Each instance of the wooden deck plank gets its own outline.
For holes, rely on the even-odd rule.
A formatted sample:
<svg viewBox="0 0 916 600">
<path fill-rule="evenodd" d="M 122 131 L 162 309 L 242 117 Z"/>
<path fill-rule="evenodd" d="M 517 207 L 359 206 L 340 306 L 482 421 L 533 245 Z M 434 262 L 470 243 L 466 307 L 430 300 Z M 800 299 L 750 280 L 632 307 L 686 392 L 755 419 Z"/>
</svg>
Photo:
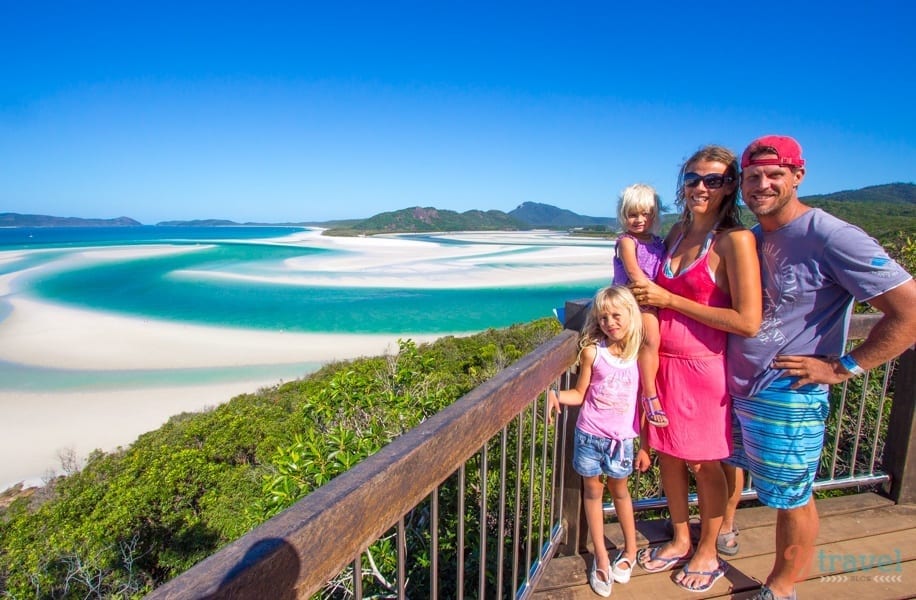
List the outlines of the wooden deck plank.
<svg viewBox="0 0 916 600">
<path fill-rule="evenodd" d="M 907 598 L 916 595 L 916 506 L 895 505 L 874 493 L 818 500 L 821 527 L 811 567 L 805 580 L 799 584 L 800 597 L 828 597 L 834 600 L 856 597 L 883 598 Z M 741 553 L 730 561 L 731 569 L 707 594 L 699 594 L 681 590 L 672 583 L 673 572 L 649 574 L 635 568 L 630 584 L 614 586 L 613 598 L 750 598 L 773 565 L 773 538 L 776 512 L 763 506 L 739 510 Z M 590 555 L 554 558 L 533 597 L 542 600 L 595 599 L 587 583 L 587 570 L 591 559 Z M 640 523 L 640 545 L 660 543 L 667 539 L 662 521 Z M 620 543 L 617 523 L 609 523 L 607 529 L 610 544 Z"/>
<path fill-rule="evenodd" d="M 804 599 L 828 598 L 832 600 L 858 600 L 864 598 L 871 600 L 912 599 L 916 593 L 916 562 L 910 561 L 902 563 L 900 572 L 893 575 L 861 575 L 833 581 L 807 580 L 798 584 L 796 588 L 798 597 Z M 727 596 L 735 600 L 746 600 L 753 597 L 758 591 L 754 589 L 735 593 Z M 616 598 L 624 596 L 615 594 Z M 891 577 L 894 581 L 887 581 Z"/>
<path fill-rule="evenodd" d="M 909 598 L 916 592 L 916 534 L 912 529 L 841 542 L 837 544 L 822 544 L 817 547 L 811 570 L 798 587 L 800 597 L 841 599 L 846 598 Z M 613 597 L 621 599 L 670 598 L 749 598 L 755 593 L 772 564 L 773 557 L 771 553 L 732 560 L 727 574 L 707 593 L 693 593 L 678 589 L 672 581 L 674 572 L 650 574 L 634 572 L 634 576 L 628 584 L 614 586 Z M 536 594 L 535 598 L 557 600 L 583 600 L 595 597 L 586 581 L 577 584 Z M 875 557 L 885 557 L 880 563 L 871 563 Z M 825 550 L 826 557 L 819 558 L 820 550 Z M 855 566 L 850 565 L 849 560 L 855 560 Z"/>
<path fill-rule="evenodd" d="M 742 550 L 740 555 L 747 556 L 754 554 L 773 553 L 773 528 L 776 518 L 776 511 L 765 507 L 740 508 L 737 520 L 741 529 L 739 540 Z M 833 498 L 817 502 L 823 527 L 830 517 L 849 514 L 857 514 L 868 523 L 871 513 L 864 512 L 895 507 L 893 503 L 878 495 L 868 494 Z M 587 583 L 586 560 L 583 556 L 555 557 L 539 586 L 539 591 L 565 587 L 571 582 Z M 669 539 L 662 521 L 638 521 L 638 542 L 639 546 L 660 544 Z M 617 523 L 607 523 L 605 528 L 606 540 L 611 552 L 624 544 Z M 870 532 L 876 532 L 889 525 L 893 528 L 896 517 L 891 517 L 890 521 L 883 520 L 871 524 Z"/>
<path fill-rule="evenodd" d="M 842 581 L 807 580 L 798 584 L 796 589 L 798 597 L 804 599 L 828 598 L 832 600 L 859 600 L 863 598 L 887 600 L 899 600 L 913 598 L 916 593 L 916 560 L 902 563 L 900 572 L 881 576 L 864 574 L 860 576 L 850 577 Z M 730 595 L 733 600 L 746 600 L 753 597 L 757 590 L 750 590 Z M 899 580 L 889 581 L 883 580 L 890 577 L 899 578 Z M 614 588 L 615 597 L 624 597 L 615 593 L 619 590 Z"/>
</svg>

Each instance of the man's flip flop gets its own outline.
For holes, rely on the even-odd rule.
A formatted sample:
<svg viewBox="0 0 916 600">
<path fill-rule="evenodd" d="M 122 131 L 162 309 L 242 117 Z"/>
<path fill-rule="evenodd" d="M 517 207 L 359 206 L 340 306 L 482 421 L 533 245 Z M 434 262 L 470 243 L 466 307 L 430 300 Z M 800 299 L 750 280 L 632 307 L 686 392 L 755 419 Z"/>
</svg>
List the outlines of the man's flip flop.
<svg viewBox="0 0 916 600">
<path fill-rule="evenodd" d="M 671 557 L 662 557 L 658 556 L 661 546 L 650 548 L 644 548 L 639 551 L 637 555 L 637 564 L 644 570 L 649 573 L 656 573 L 670 570 L 688 558 L 689 553 L 683 555 Z M 653 562 L 661 562 L 662 566 L 652 567 L 646 565 Z"/>
<path fill-rule="evenodd" d="M 685 577 L 688 575 L 695 575 L 704 576 L 709 578 L 706 583 L 695 587 L 691 587 L 683 583 L 683 578 L 674 582 L 681 588 L 687 591 L 700 593 L 705 592 L 712 588 L 715 583 L 724 575 L 728 568 L 728 563 L 718 559 L 718 567 L 712 571 L 695 571 L 688 569 L 687 563 L 682 567 L 682 573 Z"/>
</svg>

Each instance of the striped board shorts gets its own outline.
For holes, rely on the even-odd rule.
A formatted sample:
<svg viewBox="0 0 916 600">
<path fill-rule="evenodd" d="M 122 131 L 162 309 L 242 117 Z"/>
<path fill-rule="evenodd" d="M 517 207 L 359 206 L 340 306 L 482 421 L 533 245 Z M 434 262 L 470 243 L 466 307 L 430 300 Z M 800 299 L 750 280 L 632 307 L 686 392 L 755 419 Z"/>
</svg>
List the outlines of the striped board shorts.
<svg viewBox="0 0 916 600">
<path fill-rule="evenodd" d="M 817 472 L 824 439 L 825 421 L 829 413 L 828 392 L 820 386 L 810 385 L 794 390 L 790 388 L 795 378 L 784 378 L 776 381 L 752 399 L 733 397 L 733 453 L 726 462 L 745 469 L 752 474 L 752 484 L 762 504 L 779 509 L 790 509 L 804 506 L 811 496 L 813 482 Z"/>
</svg>

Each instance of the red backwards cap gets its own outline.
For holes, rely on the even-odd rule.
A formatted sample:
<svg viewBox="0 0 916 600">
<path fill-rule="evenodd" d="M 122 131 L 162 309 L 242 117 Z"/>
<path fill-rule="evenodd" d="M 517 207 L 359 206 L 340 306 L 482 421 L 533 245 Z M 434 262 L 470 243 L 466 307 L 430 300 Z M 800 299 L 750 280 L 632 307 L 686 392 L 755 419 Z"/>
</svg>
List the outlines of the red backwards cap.
<svg viewBox="0 0 916 600">
<path fill-rule="evenodd" d="M 800 144 L 791 136 L 768 135 L 759 138 L 750 143 L 744 151 L 741 158 L 741 169 L 754 165 L 774 165 L 794 167 L 803 167 L 806 161 L 801 157 L 802 151 Z M 751 158 L 756 152 L 765 147 L 775 150 L 776 158 Z M 767 155 L 772 154 L 768 151 Z"/>
</svg>

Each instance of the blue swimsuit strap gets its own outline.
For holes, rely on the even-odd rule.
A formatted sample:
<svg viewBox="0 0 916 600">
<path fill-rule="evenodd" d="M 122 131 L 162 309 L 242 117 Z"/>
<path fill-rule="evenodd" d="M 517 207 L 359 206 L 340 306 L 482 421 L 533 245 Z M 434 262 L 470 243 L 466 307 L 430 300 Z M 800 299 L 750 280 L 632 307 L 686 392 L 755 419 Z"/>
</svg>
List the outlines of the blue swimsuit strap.
<svg viewBox="0 0 916 600">
<path fill-rule="evenodd" d="M 705 237 L 698 256 L 694 260 L 688 268 L 704 257 L 711 246 L 718 229 L 718 222 Z M 672 271 L 670 265 L 671 255 L 675 252 L 682 240 L 686 232 L 682 231 L 673 244 L 668 254 L 664 263 L 664 269 L 666 277 L 671 278 L 675 276 Z M 687 269 L 682 269 L 681 272 L 682 273 Z"/>
</svg>

